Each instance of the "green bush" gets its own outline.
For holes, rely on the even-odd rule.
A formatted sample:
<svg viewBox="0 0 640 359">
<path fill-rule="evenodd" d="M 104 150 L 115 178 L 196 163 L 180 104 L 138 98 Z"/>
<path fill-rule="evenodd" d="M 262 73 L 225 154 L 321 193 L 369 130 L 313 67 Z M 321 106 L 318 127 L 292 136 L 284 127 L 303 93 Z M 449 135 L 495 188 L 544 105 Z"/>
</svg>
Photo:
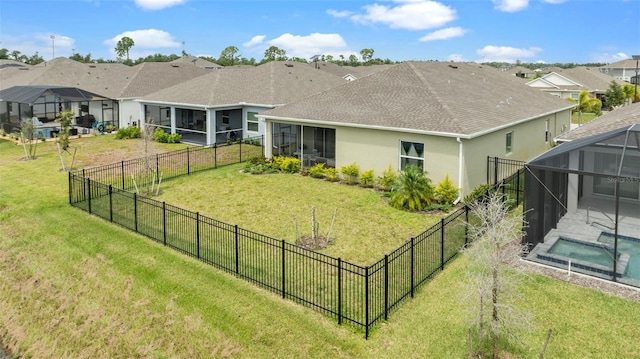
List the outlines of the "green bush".
<svg viewBox="0 0 640 359">
<path fill-rule="evenodd" d="M 374 173 L 373 169 L 371 169 L 361 173 L 359 180 L 360 184 L 365 187 L 373 187 L 374 181 Z"/>
<path fill-rule="evenodd" d="M 337 169 L 336 169 L 332 167 L 328 167 L 330 168 L 325 168 L 324 173 L 325 177 L 328 181 L 335 182 L 339 181 L 340 179 Z"/>
<path fill-rule="evenodd" d="M 471 203 L 475 201 L 478 198 L 486 194 L 493 186 L 490 184 L 481 184 L 472 191 L 471 193 L 464 197 L 464 202 L 467 203 Z"/>
<path fill-rule="evenodd" d="M 443 180 L 439 183 L 435 190 L 435 199 L 441 204 L 451 204 L 458 198 L 459 190 L 454 184 L 453 182 L 447 174 Z"/>
<path fill-rule="evenodd" d="M 268 166 L 271 168 L 287 173 L 299 173 L 301 165 L 300 159 L 293 157 L 274 156 Z"/>
<path fill-rule="evenodd" d="M 310 176 L 316 178 L 324 178 L 325 172 L 325 164 L 323 163 L 318 163 L 310 168 L 309 171 Z"/>
<path fill-rule="evenodd" d="M 383 171 L 382 175 L 378 177 L 378 184 L 381 190 L 385 192 L 390 192 L 395 184 L 398 178 L 397 173 L 393 170 L 391 165 L 389 165 L 388 168 Z"/>
<path fill-rule="evenodd" d="M 340 172 L 344 175 L 346 179 L 349 184 L 353 184 L 358 183 L 358 179 L 360 170 L 359 166 L 354 163 L 349 165 L 341 167 Z"/>
<path fill-rule="evenodd" d="M 391 195 L 388 203 L 395 208 L 402 209 L 407 209 L 411 211 L 421 211 L 431 204 L 434 190 L 430 180 L 422 169 L 414 165 L 408 165 L 403 172 L 400 173 L 398 180 L 392 189 Z"/>
<path fill-rule="evenodd" d="M 124 128 L 120 128 L 116 133 L 115 137 L 118 139 L 128 139 L 141 138 L 142 134 L 141 130 L 139 127 L 135 126 L 131 126 Z"/>
<path fill-rule="evenodd" d="M 173 134 L 169 134 L 167 138 L 167 143 L 180 143 L 182 139 L 182 135 L 177 133 L 171 133 Z"/>
<path fill-rule="evenodd" d="M 152 137 L 157 142 L 163 143 L 167 143 L 169 134 L 167 134 L 163 128 L 158 127 L 155 130 Z"/>
</svg>

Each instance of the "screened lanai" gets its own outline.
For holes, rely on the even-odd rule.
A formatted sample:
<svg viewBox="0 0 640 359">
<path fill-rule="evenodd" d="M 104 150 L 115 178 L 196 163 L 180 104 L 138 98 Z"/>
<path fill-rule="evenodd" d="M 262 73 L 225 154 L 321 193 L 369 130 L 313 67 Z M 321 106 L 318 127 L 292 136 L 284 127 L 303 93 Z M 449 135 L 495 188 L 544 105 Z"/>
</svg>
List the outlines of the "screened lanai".
<svg viewBox="0 0 640 359">
<path fill-rule="evenodd" d="M 529 259 L 546 264 L 640 287 L 640 123 L 608 132 L 564 143 L 528 162 L 525 166 L 525 241 L 530 247 Z"/>
</svg>

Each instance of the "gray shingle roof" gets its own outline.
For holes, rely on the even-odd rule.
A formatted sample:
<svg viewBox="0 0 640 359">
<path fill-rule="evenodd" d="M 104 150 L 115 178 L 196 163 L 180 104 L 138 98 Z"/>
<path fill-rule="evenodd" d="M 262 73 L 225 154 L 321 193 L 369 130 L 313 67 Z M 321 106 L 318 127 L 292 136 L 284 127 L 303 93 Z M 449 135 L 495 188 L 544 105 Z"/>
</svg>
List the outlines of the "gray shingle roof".
<svg viewBox="0 0 640 359">
<path fill-rule="evenodd" d="M 611 76 L 599 72 L 597 68 L 592 68 L 580 66 L 568 69 L 560 69 L 555 72 L 584 86 L 584 90 L 591 92 L 605 93 L 608 88 L 612 80 L 617 82 L 618 84 L 622 85 L 622 83 Z"/>
<path fill-rule="evenodd" d="M 206 75 L 145 96 L 142 100 L 210 106 L 232 104 L 237 104 L 241 102 L 256 104 L 277 105 L 288 103 L 346 83 L 342 78 L 312 68 L 306 64 L 273 61 L 256 67 L 237 69 L 233 67 L 228 67 L 215 71 L 208 71 Z"/>
<path fill-rule="evenodd" d="M 491 67 L 472 63 L 422 62 L 406 62 L 310 97 L 263 113 L 266 117 L 298 119 L 359 126 L 394 128 L 425 132 L 436 132 L 471 136 L 516 122 L 570 108 L 574 105 L 564 100 L 527 86 L 519 79 L 505 74 Z"/>
<path fill-rule="evenodd" d="M 592 136 L 635 124 L 640 123 L 640 102 L 639 102 L 616 109 L 601 116 L 561 136 L 556 140 L 559 142 L 564 142 Z"/>
</svg>

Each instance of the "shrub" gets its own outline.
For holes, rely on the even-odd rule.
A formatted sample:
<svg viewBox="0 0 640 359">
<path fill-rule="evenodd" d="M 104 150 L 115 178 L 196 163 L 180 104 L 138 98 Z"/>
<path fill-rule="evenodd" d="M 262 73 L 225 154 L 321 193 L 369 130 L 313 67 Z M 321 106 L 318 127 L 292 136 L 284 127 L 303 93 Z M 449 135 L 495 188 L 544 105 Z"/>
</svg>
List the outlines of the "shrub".
<svg viewBox="0 0 640 359">
<path fill-rule="evenodd" d="M 318 163 L 310 168 L 309 171 L 310 176 L 314 177 L 315 178 L 324 178 L 325 172 L 325 164 L 323 163 Z"/>
<path fill-rule="evenodd" d="M 142 133 L 140 128 L 136 126 L 131 126 L 124 128 L 120 128 L 116 133 L 115 137 L 118 139 L 128 139 L 141 138 Z"/>
<path fill-rule="evenodd" d="M 407 209 L 411 211 L 421 211 L 427 206 L 431 204 L 433 197 L 433 187 L 430 180 L 422 169 L 414 165 L 408 165 L 403 172 L 400 173 L 398 180 L 392 189 L 389 204 L 395 208 L 402 209 Z"/>
<path fill-rule="evenodd" d="M 182 139 L 182 135 L 177 133 L 171 133 L 173 134 L 169 134 L 167 138 L 167 143 L 180 143 Z"/>
<path fill-rule="evenodd" d="M 459 190 L 454 184 L 453 182 L 447 174 L 443 180 L 439 183 L 435 190 L 435 197 L 437 201 L 441 204 L 451 204 L 458 198 Z"/>
<path fill-rule="evenodd" d="M 358 183 L 359 172 L 360 170 L 358 165 L 354 163 L 349 165 L 341 167 L 340 171 L 344 176 L 345 174 L 346 179 L 349 184 L 353 184 Z"/>
<path fill-rule="evenodd" d="M 490 184 L 481 184 L 472 191 L 471 193 L 464 197 L 464 202 L 469 204 L 473 202 L 480 197 L 486 194 L 493 186 Z"/>
<path fill-rule="evenodd" d="M 339 181 L 340 179 L 337 169 L 330 167 L 329 168 L 325 168 L 324 173 L 325 177 L 328 181 L 335 182 Z"/>
<path fill-rule="evenodd" d="M 155 130 L 152 137 L 157 142 L 163 143 L 167 143 L 168 141 L 169 134 L 167 134 L 163 128 L 158 127 Z"/>
<path fill-rule="evenodd" d="M 281 170 L 286 173 L 296 173 L 300 171 L 301 163 L 301 162 L 298 158 L 290 157 L 286 157 L 283 162 L 281 166 Z"/>
<path fill-rule="evenodd" d="M 382 175 L 378 177 L 378 183 L 380 188 L 385 192 L 390 192 L 392 189 L 398 178 L 397 173 L 393 170 L 391 165 L 389 165 L 388 168 L 383 171 Z"/>
<path fill-rule="evenodd" d="M 374 182 L 374 173 L 373 169 L 371 169 L 361 173 L 359 180 L 360 184 L 365 187 L 372 187 Z"/>
</svg>

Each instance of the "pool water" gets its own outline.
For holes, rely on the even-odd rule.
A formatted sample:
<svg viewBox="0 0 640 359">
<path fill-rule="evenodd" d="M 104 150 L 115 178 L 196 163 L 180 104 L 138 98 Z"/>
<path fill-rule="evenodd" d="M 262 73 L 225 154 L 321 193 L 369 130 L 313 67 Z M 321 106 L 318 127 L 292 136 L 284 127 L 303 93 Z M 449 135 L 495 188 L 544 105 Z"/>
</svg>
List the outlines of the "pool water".
<svg viewBox="0 0 640 359">
<path fill-rule="evenodd" d="M 573 259 L 596 264 L 612 268 L 613 264 L 613 252 L 601 245 L 582 242 L 573 241 L 569 239 L 559 238 L 553 246 L 549 249 L 549 253 L 552 253 Z"/>
<path fill-rule="evenodd" d="M 624 276 L 639 280 L 640 280 L 640 239 L 626 236 L 618 235 L 618 252 L 627 253 L 630 255 L 628 265 Z M 613 246 L 614 242 L 614 234 L 606 232 L 602 232 L 597 241 L 608 245 Z"/>
</svg>

